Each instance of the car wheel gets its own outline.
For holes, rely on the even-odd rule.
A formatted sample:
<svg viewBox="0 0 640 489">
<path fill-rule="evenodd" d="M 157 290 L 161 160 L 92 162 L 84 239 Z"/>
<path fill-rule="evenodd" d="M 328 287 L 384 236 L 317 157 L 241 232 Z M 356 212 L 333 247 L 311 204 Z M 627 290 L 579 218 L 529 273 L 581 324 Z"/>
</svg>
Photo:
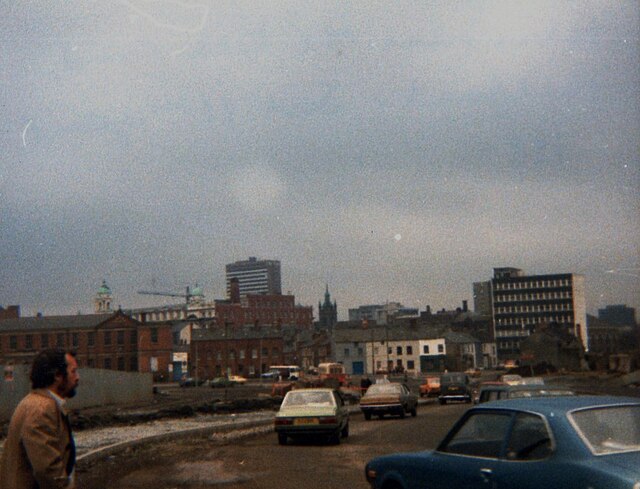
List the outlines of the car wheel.
<svg viewBox="0 0 640 489">
<path fill-rule="evenodd" d="M 411 415 L 412 417 L 416 417 L 417 415 L 417 409 L 415 406 L 411 411 Z"/>
<path fill-rule="evenodd" d="M 287 435 L 280 433 L 278 435 L 278 443 L 281 445 L 286 445 L 287 441 Z"/>
<path fill-rule="evenodd" d="M 405 412 L 404 408 L 402 408 L 399 413 L 400 418 L 403 419 L 405 418 Z"/>
<path fill-rule="evenodd" d="M 445 405 L 446 404 L 446 400 L 444 399 L 439 399 L 439 403 L 442 405 Z"/>
<path fill-rule="evenodd" d="M 364 412 L 365 421 L 366 420 L 371 420 L 371 419 L 372 416 L 370 412 Z"/>
<path fill-rule="evenodd" d="M 340 444 L 340 431 L 337 431 L 331 435 L 329 440 L 331 444 L 338 445 Z"/>
<path fill-rule="evenodd" d="M 378 413 L 378 417 L 380 420 L 384 418 L 384 413 L 380 413 L 379 415 Z"/>
<path fill-rule="evenodd" d="M 341 432 L 341 436 L 346 439 L 349 435 L 349 423 L 347 422 Z"/>
</svg>

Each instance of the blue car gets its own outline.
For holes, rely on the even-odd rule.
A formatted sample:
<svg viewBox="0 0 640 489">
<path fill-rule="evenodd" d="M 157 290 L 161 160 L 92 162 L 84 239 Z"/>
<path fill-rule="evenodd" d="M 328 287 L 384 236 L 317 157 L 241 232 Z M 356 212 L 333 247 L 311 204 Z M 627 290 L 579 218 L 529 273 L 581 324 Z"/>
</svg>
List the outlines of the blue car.
<svg viewBox="0 0 640 489">
<path fill-rule="evenodd" d="M 484 403 L 467 411 L 434 451 L 392 454 L 374 458 L 365 465 L 365 476 L 373 489 L 474 489 L 537 489 L 541 488 L 584 489 L 640 489 L 640 398 L 600 396 L 514 399 Z"/>
</svg>

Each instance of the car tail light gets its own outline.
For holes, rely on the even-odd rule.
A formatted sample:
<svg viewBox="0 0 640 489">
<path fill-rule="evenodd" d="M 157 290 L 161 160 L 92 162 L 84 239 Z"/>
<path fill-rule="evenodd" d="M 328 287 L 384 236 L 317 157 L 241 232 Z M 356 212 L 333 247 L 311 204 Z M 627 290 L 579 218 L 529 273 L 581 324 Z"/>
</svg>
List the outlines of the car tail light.
<svg viewBox="0 0 640 489">
<path fill-rule="evenodd" d="M 370 483 L 372 484 L 375 480 L 377 476 L 377 474 L 375 470 L 371 468 L 367 467 L 365 471 L 366 480 Z"/>
<path fill-rule="evenodd" d="M 336 417 L 320 417 L 319 420 L 320 424 L 336 424 L 338 421 Z"/>
<path fill-rule="evenodd" d="M 293 424 L 293 419 L 291 418 L 276 418 L 275 420 L 275 424 L 276 426 L 289 425 Z"/>
</svg>

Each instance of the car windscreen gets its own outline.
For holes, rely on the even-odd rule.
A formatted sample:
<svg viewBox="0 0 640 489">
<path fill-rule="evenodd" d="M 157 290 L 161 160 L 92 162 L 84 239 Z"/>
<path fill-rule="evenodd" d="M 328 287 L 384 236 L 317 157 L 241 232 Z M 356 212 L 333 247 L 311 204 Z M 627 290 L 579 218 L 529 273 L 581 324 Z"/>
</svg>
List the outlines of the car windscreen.
<svg viewBox="0 0 640 489">
<path fill-rule="evenodd" d="M 640 451 L 640 404 L 636 405 L 608 406 L 574 411 L 569 414 L 570 419 L 593 453 L 597 455 L 603 455 L 631 451 Z"/>
<path fill-rule="evenodd" d="M 282 404 L 283 407 L 306 406 L 333 406 L 334 402 L 334 398 L 330 392 L 319 392 L 291 391 L 286 396 Z"/>
</svg>

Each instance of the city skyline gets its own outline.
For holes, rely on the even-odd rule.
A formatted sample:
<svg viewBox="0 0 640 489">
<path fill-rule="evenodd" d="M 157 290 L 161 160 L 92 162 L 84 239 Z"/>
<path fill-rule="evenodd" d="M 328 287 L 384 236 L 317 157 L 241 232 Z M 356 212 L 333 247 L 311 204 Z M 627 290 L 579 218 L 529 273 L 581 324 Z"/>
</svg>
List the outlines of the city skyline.
<svg viewBox="0 0 640 489">
<path fill-rule="evenodd" d="M 301 304 L 316 305 L 328 283 L 343 318 L 347 307 L 398 300 L 408 307 L 452 308 L 473 297 L 472 284 L 490 279 L 495 267 L 517 267 L 529 274 L 572 273 L 585 275 L 587 310 L 592 314 L 608 304 L 625 304 L 640 310 L 640 6 L 634 1 L 578 2 L 489 0 L 478 3 L 424 2 L 286 2 L 184 1 L 50 2 L 2 2 L 0 121 L 0 305 L 20 304 L 25 315 L 91 312 L 91 298 L 104 277 L 124 308 L 162 303 L 163 299 L 137 295 L 137 290 L 181 291 L 198 283 L 210 298 L 225 297 L 224 265 L 251 256 L 282 261 L 282 292 L 291 291 Z"/>
</svg>

